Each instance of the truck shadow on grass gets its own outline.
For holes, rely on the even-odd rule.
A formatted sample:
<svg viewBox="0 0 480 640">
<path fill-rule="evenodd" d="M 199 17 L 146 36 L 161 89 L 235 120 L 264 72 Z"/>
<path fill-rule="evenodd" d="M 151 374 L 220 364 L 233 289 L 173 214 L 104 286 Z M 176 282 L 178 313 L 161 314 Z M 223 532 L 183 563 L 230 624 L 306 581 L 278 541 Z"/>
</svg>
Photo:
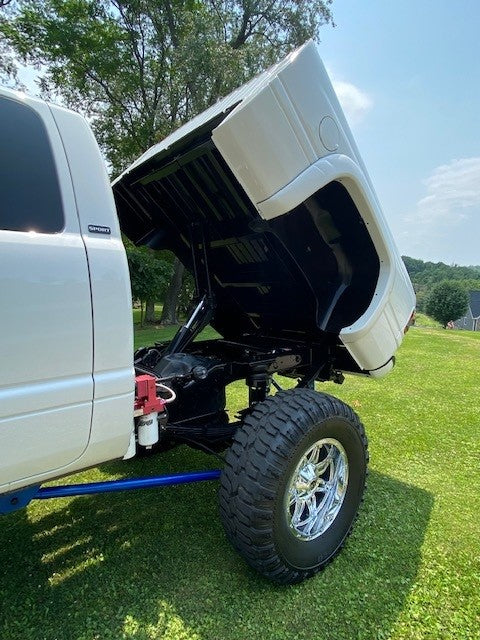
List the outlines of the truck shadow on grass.
<svg viewBox="0 0 480 640">
<path fill-rule="evenodd" d="M 0 636 L 3 640 L 123 638 L 214 639 L 315 639 L 382 638 L 387 637 L 414 583 L 420 562 L 420 554 L 433 503 L 431 494 L 373 471 L 369 479 L 369 489 L 359 522 L 346 548 L 327 569 L 312 580 L 291 588 L 272 585 L 251 571 L 228 545 L 218 517 L 216 483 L 74 499 L 54 502 L 38 502 L 22 512 L 0 519 Z M 154 461 L 137 461 L 130 473 L 156 472 Z M 110 465 L 111 470 L 119 473 L 120 465 Z"/>
</svg>

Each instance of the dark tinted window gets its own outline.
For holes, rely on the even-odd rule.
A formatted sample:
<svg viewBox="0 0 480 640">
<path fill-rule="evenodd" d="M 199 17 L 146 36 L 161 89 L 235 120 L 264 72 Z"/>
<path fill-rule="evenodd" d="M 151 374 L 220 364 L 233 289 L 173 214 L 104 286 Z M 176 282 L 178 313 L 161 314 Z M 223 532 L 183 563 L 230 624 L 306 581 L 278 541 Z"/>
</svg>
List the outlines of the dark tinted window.
<svg viewBox="0 0 480 640">
<path fill-rule="evenodd" d="M 44 233 L 54 233 L 62 230 L 64 223 L 60 191 L 54 161 L 47 134 L 40 117 L 29 107 L 17 101 L 0 97 L 0 229 L 20 231 L 27 231 L 31 230 Z"/>
</svg>

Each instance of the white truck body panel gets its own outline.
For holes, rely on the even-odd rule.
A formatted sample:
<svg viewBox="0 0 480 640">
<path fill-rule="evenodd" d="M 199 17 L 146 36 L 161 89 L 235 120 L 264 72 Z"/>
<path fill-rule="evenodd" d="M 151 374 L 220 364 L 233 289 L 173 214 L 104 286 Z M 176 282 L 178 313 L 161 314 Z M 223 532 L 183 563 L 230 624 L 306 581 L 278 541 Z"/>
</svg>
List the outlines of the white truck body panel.
<svg viewBox="0 0 480 640">
<path fill-rule="evenodd" d="M 114 457 L 122 457 L 128 447 L 133 418 L 132 411 L 134 398 L 133 335 L 130 277 L 111 188 L 106 170 L 91 129 L 83 118 L 65 109 L 52 106 L 52 112 L 60 132 L 69 163 L 83 239 L 88 257 L 93 315 L 94 337 L 93 363 L 94 397 L 91 437 L 93 455 L 107 460 L 114 451 Z M 89 233 L 89 225 L 107 226 L 112 230 L 109 235 Z"/>
<path fill-rule="evenodd" d="M 256 85 L 248 97 L 231 112 L 213 132 L 211 138 L 264 219 L 271 219 L 288 212 L 334 179 L 344 184 L 368 227 L 380 260 L 380 273 L 375 293 L 368 309 L 353 325 L 343 328 L 340 334 L 341 339 L 360 368 L 383 375 L 391 369 L 394 363 L 384 366 L 403 340 L 404 329 L 415 307 L 414 292 L 364 165 L 340 105 L 314 43 L 309 42 L 292 54 L 260 84 Z"/>
<path fill-rule="evenodd" d="M 129 274 L 108 178 L 96 143 L 88 125 L 80 116 L 12 91 L 0 89 L 0 100 L 8 100 L 8 107 L 33 110 L 46 133 L 54 162 L 65 223 L 60 231 L 52 233 L 5 229 L 0 215 L 0 297 L 2 304 L 0 319 L 0 493 L 122 456 L 127 449 L 132 426 L 134 375 L 132 364 L 133 336 Z M 88 232 L 89 223 L 111 227 L 111 234 L 102 236 Z M 21 152 L 34 153 L 27 141 Z M 23 186 L 27 191 L 30 187 L 27 175 Z M 15 140 L 19 132 L 12 132 Z"/>
</svg>

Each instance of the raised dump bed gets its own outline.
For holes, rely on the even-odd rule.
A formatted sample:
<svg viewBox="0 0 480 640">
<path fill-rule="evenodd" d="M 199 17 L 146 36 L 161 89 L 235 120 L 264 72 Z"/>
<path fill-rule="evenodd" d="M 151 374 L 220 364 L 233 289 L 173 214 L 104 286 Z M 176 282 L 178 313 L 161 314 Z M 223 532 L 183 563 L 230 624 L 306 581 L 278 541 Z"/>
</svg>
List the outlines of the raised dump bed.
<svg viewBox="0 0 480 640">
<path fill-rule="evenodd" d="M 369 178 L 315 45 L 310 42 L 194 119 L 142 155 L 113 185 L 122 230 L 134 243 L 172 250 L 190 270 L 195 270 L 195 247 L 201 247 L 208 265 L 209 282 L 216 301 L 211 323 L 225 338 L 234 339 L 245 336 L 293 339 L 308 342 L 332 342 L 347 349 L 348 357 L 338 350 L 339 368 L 381 376 L 389 370 L 415 304 L 413 290 L 382 213 Z"/>
</svg>

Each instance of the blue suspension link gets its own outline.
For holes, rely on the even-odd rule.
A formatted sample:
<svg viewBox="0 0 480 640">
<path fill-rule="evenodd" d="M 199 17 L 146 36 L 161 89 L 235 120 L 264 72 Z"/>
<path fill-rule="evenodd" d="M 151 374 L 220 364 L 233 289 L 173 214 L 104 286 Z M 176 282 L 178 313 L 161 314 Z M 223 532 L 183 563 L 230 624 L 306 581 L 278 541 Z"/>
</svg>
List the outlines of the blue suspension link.
<svg viewBox="0 0 480 640">
<path fill-rule="evenodd" d="M 46 499 L 106 493 L 177 485 L 219 479 L 221 472 L 220 468 L 210 470 L 196 471 L 149 477 L 131 478 L 109 481 L 103 481 L 90 483 L 41 487 L 37 485 L 0 495 L 0 515 L 5 515 L 24 507 L 33 499 Z"/>
</svg>

